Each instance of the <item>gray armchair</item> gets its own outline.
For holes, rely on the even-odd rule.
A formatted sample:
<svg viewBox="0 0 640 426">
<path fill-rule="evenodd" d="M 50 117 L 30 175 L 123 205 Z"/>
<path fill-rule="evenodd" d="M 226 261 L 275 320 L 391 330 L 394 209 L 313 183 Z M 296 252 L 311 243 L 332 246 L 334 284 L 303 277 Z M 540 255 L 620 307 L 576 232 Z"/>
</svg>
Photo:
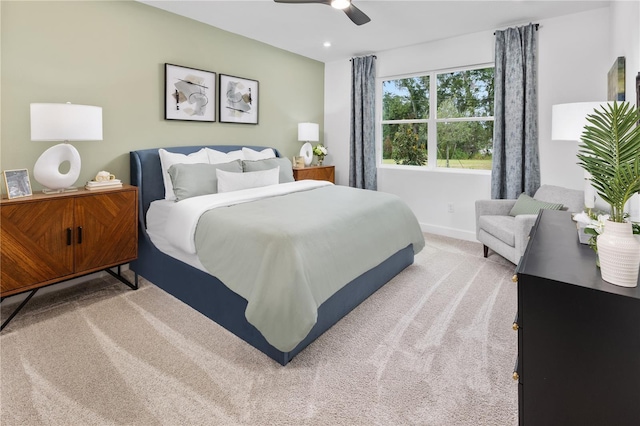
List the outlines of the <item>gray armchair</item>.
<svg viewBox="0 0 640 426">
<path fill-rule="evenodd" d="M 500 200 L 477 200 L 475 204 L 476 220 L 476 237 L 484 246 L 484 257 L 487 257 L 489 248 L 514 264 L 518 263 L 526 248 L 529 233 L 537 218 L 537 214 L 523 214 L 511 217 L 509 213 L 515 204 L 516 199 Z M 553 203 L 561 203 L 570 212 L 581 212 L 584 208 L 584 192 L 551 185 L 542 185 L 536 192 L 533 198 L 537 200 Z"/>
</svg>

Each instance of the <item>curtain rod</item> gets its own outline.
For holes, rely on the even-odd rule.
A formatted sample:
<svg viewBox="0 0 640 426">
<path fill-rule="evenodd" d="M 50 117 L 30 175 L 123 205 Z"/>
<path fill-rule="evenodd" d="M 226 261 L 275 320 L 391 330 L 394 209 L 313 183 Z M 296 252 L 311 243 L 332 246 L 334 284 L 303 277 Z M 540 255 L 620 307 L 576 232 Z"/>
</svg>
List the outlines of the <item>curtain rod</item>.
<svg viewBox="0 0 640 426">
<path fill-rule="evenodd" d="M 541 24 L 537 23 L 532 25 L 534 25 L 536 32 L 539 28 L 539 25 Z M 492 34 L 494 35 L 497 33 L 495 32 Z"/>
<path fill-rule="evenodd" d="M 359 57 L 364 57 L 371 56 L 376 59 L 377 59 L 377 56 L 375 55 L 364 55 L 366 56 L 361 56 Z M 349 61 L 351 61 L 355 58 L 350 58 Z"/>
</svg>

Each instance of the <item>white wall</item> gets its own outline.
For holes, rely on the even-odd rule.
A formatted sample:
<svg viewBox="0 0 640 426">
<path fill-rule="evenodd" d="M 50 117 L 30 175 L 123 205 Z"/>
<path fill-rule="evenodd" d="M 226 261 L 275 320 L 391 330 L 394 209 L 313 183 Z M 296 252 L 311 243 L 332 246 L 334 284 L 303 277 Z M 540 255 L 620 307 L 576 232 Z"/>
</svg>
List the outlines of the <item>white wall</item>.
<svg viewBox="0 0 640 426">
<path fill-rule="evenodd" d="M 625 95 L 626 100 L 635 104 L 636 98 L 636 77 L 640 72 L 640 2 L 636 1 L 622 1 L 612 3 L 610 17 L 611 39 L 608 59 L 611 66 L 616 58 L 621 56 L 625 56 Z M 627 207 L 632 220 L 636 221 L 640 221 L 640 196 L 636 195 L 629 202 Z"/>
<path fill-rule="evenodd" d="M 579 189 L 583 187 L 583 172 L 576 164 L 577 143 L 551 141 L 551 105 L 561 103 L 606 99 L 607 72 L 615 57 L 610 54 L 609 8 L 592 11 L 539 21 L 539 126 L 541 182 Z M 475 199 L 490 198 L 490 175 L 486 172 L 457 173 L 449 171 L 408 170 L 381 166 L 378 170 L 378 190 L 398 194 L 410 205 L 425 231 L 471 240 L 475 240 Z M 377 52 L 377 77 L 384 78 L 411 73 L 493 62 L 494 39 L 492 30 L 465 36 L 383 52 Z M 337 184 L 348 184 L 350 77 L 350 63 L 346 61 L 325 64 L 325 139 L 333 154 L 332 161 L 336 166 Z M 453 203 L 454 213 L 447 213 L 448 203 Z"/>
</svg>

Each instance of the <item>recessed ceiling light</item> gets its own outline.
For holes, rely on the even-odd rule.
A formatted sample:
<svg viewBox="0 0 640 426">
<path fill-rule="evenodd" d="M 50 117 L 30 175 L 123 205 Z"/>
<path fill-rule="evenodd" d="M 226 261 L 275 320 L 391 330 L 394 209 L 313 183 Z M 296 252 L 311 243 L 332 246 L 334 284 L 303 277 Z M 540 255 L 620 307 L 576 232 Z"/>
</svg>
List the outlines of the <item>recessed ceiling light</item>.
<svg viewBox="0 0 640 426">
<path fill-rule="evenodd" d="M 327 41 L 326 40 L 323 44 L 324 47 L 329 47 L 331 46 L 331 42 Z"/>
<path fill-rule="evenodd" d="M 350 6 L 351 2 L 350 0 L 332 0 L 330 4 L 331 4 L 331 6 L 337 9 L 345 9 Z"/>
</svg>

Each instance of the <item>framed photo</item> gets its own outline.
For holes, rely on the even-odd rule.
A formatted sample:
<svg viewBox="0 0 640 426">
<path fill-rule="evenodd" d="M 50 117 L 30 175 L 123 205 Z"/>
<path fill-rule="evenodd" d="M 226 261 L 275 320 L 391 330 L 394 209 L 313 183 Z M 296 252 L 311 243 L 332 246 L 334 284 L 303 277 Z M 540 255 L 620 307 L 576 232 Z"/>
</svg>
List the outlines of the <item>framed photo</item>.
<svg viewBox="0 0 640 426">
<path fill-rule="evenodd" d="M 294 156 L 294 160 L 293 165 L 294 168 L 303 168 L 305 167 L 304 158 L 303 156 Z"/>
<path fill-rule="evenodd" d="M 215 122 L 215 92 L 216 74 L 212 72 L 165 63 L 165 120 L 174 120 Z"/>
<path fill-rule="evenodd" d="M 220 94 L 219 100 L 220 122 L 254 124 L 258 124 L 259 102 L 258 81 L 232 76 L 220 74 L 219 80 L 220 80 L 219 88 Z"/>
<path fill-rule="evenodd" d="M 29 178 L 28 171 L 27 169 L 17 169 L 15 170 L 6 170 L 3 172 L 8 198 L 10 199 L 28 196 L 32 196 L 32 191 Z"/>
</svg>

